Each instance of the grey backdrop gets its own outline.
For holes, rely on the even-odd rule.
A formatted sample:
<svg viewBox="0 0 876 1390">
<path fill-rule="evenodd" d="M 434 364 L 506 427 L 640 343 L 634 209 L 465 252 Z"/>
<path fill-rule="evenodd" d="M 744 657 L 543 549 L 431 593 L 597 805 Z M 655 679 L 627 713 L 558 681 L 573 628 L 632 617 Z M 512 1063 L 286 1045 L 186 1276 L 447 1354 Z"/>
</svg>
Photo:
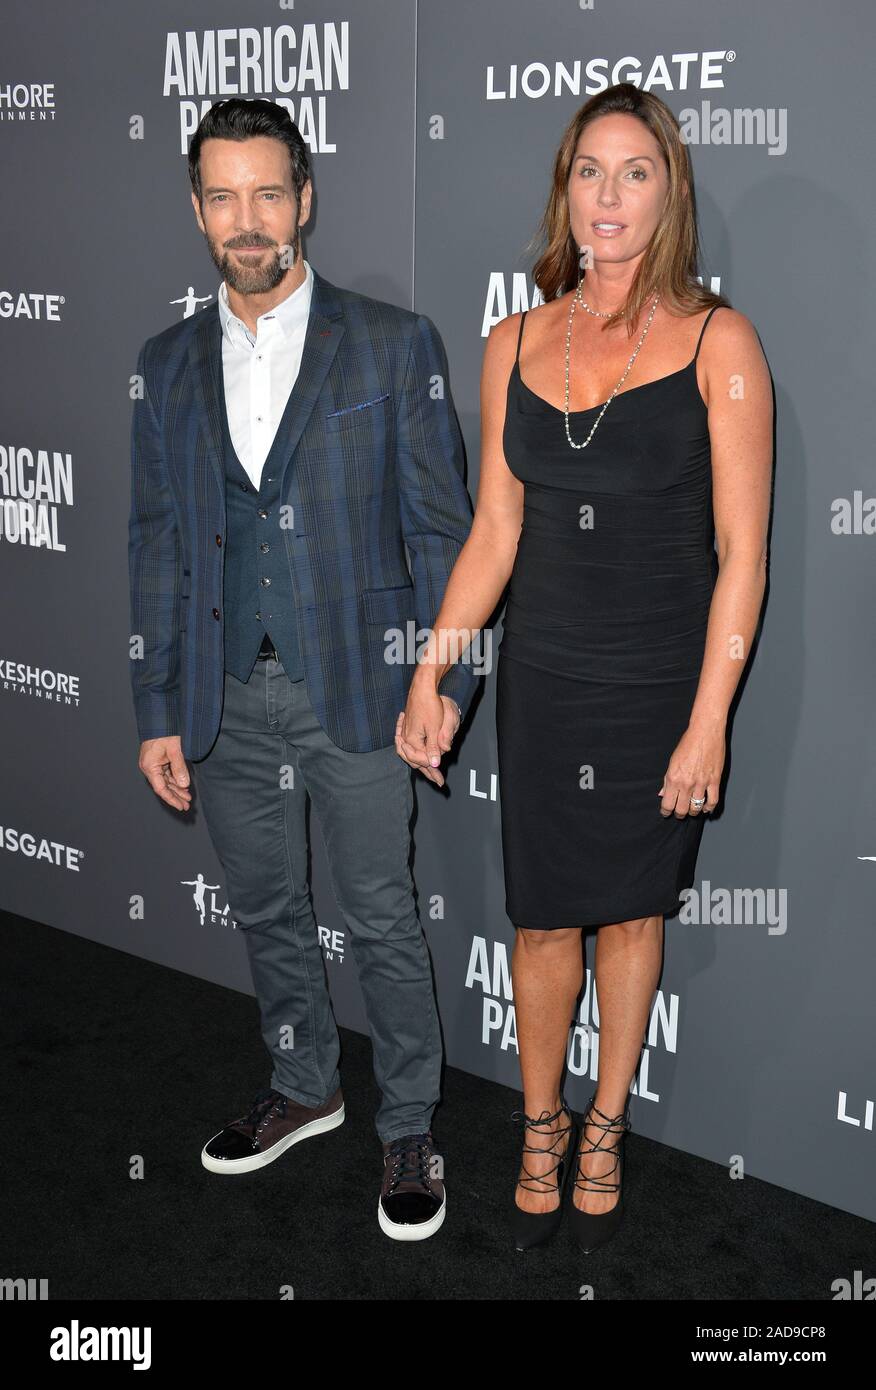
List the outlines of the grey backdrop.
<svg viewBox="0 0 876 1390">
<path fill-rule="evenodd" d="M 544 205 L 554 151 L 566 121 L 596 88 L 618 79 L 642 81 L 672 105 L 692 146 L 705 258 L 702 269 L 757 326 L 776 382 L 777 452 L 770 581 L 762 631 L 731 726 L 725 799 L 704 834 L 696 882 L 706 910 L 667 922 L 667 956 L 632 1101 L 635 1130 L 727 1166 L 740 1156 L 748 1173 L 872 1219 L 875 1073 L 872 1004 L 876 867 L 873 696 L 873 374 L 871 50 L 876 28 L 870 3 L 769 0 L 580 4 L 573 0 L 408 1 L 153 0 L 152 4 L 8 2 L 0 80 L 0 141 L 4 154 L 0 576 L 4 594 L 0 676 L 3 776 L 0 802 L 3 908 L 249 993 L 249 972 L 202 816 L 183 819 L 157 802 L 140 775 L 128 677 L 129 384 L 140 342 L 182 315 L 181 295 L 214 296 L 219 285 L 189 205 L 183 120 L 223 93 L 211 79 L 192 96 L 163 90 L 168 34 L 195 34 L 198 45 L 227 28 L 228 80 L 238 81 L 240 42 L 291 25 L 300 59 L 309 31 L 347 47 L 349 66 L 287 92 L 313 152 L 316 198 L 305 254 L 330 281 L 430 314 L 444 338 L 476 496 L 479 370 L 487 327 L 535 298 L 524 249 Z M 414 867 L 422 915 L 434 960 L 449 1063 L 516 1087 L 519 1075 L 507 970 L 514 934 L 504 914 L 492 676 L 486 676 L 443 795 L 419 778 Z M 339 1023 L 365 1031 L 361 996 L 313 816 L 313 890 Z M 569 1102 L 582 1108 L 593 1087 L 598 1048 L 588 981 L 579 1027 L 570 1038 Z M 23 451 L 47 454 L 33 537 L 14 464 Z M 200 875 L 208 886 L 203 925 L 188 885 Z M 285 95 L 273 78 L 248 95 Z M 229 1097 L 247 1081 L 229 1077 Z"/>
</svg>

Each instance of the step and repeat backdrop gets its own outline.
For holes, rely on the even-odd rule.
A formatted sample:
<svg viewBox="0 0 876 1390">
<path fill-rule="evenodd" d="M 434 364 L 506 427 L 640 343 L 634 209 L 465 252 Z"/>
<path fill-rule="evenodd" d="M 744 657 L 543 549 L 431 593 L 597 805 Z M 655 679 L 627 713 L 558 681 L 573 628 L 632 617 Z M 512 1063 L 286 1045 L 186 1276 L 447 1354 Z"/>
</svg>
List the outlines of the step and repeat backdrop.
<svg viewBox="0 0 876 1390">
<path fill-rule="evenodd" d="M 666 925 L 666 957 L 634 1084 L 632 1122 L 639 1133 L 874 1220 L 876 858 L 873 611 L 876 484 L 874 480 L 871 53 L 876 26 L 870 0 L 827 6 L 811 0 L 603 0 L 445 0 L 436 5 L 406 0 L 154 0 L 146 7 L 122 0 L 10 0 L 0 61 L 0 125 L 5 203 L 0 319 L 3 362 L 0 443 L 0 740 L 0 906 L 17 914 L 252 994 L 245 947 L 201 813 L 181 816 L 158 802 L 141 775 L 129 683 L 128 534 L 132 378 L 143 339 L 214 301 L 220 285 L 191 208 L 184 154 L 203 111 L 224 95 L 267 96 L 288 106 L 312 153 L 316 197 L 304 254 L 329 281 L 430 315 L 448 350 L 451 390 L 467 445 L 467 488 L 477 496 L 479 375 L 486 334 L 503 316 L 539 302 L 527 249 L 546 201 L 554 152 L 569 117 L 595 92 L 624 79 L 657 93 L 676 113 L 692 153 L 704 256 L 700 275 L 756 324 L 774 379 L 777 419 L 770 576 L 761 632 L 733 713 L 722 807 L 705 828 L 693 893 Z M 418 777 L 413 869 L 435 971 L 448 1062 L 487 1079 L 520 1085 L 510 962 L 514 933 L 504 911 L 494 713 L 494 654 L 502 632 L 500 611 L 465 736 L 450 758 L 445 793 Z M 334 900 L 318 819 L 310 813 L 314 901 L 338 1023 L 367 1032 L 349 933 Z M 598 1071 L 599 1035 L 589 934 L 586 985 L 568 1047 L 568 1102 L 584 1107 Z M 184 1042 L 185 1017 L 166 1024 Z"/>
</svg>

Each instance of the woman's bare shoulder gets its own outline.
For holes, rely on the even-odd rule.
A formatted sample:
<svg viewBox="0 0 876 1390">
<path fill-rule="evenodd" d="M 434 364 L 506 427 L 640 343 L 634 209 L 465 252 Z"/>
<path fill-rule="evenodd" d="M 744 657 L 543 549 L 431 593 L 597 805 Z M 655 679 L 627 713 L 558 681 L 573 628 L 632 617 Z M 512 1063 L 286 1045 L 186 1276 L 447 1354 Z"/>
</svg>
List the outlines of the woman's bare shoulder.
<svg viewBox="0 0 876 1390">
<path fill-rule="evenodd" d="M 711 341 L 719 351 L 724 352 L 739 349 L 750 351 L 752 347 L 759 344 L 759 339 L 754 325 L 745 314 L 729 305 L 720 305 L 715 307 L 715 313 L 708 309 L 701 315 L 703 325 L 708 318 L 708 327 L 703 336 L 703 351 L 706 351 L 706 344 Z"/>
<path fill-rule="evenodd" d="M 770 372 L 758 333 L 753 323 L 743 312 L 721 304 L 711 316 L 702 335 L 699 357 L 706 384 L 706 399 L 711 401 L 716 387 L 715 400 L 722 401 L 726 398 L 726 382 L 747 382 L 750 397 L 762 391 L 764 400 L 769 393 Z"/>
<path fill-rule="evenodd" d="M 553 306 L 539 305 L 509 314 L 493 325 L 488 334 L 484 352 L 483 367 L 485 372 L 503 374 L 507 378 L 516 356 L 523 315 L 526 314 L 526 334 L 537 336 L 549 320 L 544 314 Z"/>
</svg>

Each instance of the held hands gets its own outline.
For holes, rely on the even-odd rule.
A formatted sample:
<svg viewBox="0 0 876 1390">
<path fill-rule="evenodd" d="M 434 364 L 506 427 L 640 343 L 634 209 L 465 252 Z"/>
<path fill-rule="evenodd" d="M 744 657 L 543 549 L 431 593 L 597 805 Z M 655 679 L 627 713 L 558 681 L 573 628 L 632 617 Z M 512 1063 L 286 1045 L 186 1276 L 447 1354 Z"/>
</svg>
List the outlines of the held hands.
<svg viewBox="0 0 876 1390">
<path fill-rule="evenodd" d="M 449 750 L 454 736 L 461 722 L 458 705 L 452 697 L 441 695 L 427 684 L 417 688 L 412 682 L 405 710 L 399 713 L 396 727 L 395 744 L 399 756 L 412 767 L 419 769 L 426 778 L 439 786 L 443 786 L 445 779 L 439 769 L 441 755 Z"/>
<path fill-rule="evenodd" d="M 672 754 L 661 789 L 657 794 L 662 797 L 660 813 L 665 817 L 673 813 L 679 818 L 713 811 L 718 803 L 720 782 L 725 758 L 724 725 L 709 727 L 688 727 Z M 706 799 L 702 806 L 691 805 L 691 798 L 702 798 Z"/>
<path fill-rule="evenodd" d="M 142 741 L 138 765 L 158 797 L 177 810 L 185 811 L 190 808 L 191 796 L 189 772 L 181 750 L 180 736 L 169 736 Z"/>
</svg>

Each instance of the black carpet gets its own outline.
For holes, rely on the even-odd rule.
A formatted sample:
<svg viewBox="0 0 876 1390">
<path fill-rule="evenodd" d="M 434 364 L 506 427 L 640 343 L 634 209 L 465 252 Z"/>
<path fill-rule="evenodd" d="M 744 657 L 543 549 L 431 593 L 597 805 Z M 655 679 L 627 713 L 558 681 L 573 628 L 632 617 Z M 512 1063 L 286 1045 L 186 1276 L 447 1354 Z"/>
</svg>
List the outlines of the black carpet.
<svg viewBox="0 0 876 1390">
<path fill-rule="evenodd" d="M 376 1215 L 382 1160 L 373 1120 L 378 1103 L 368 1039 L 342 1029 L 342 1079 L 347 1119 L 339 1129 L 302 1143 L 262 1171 L 232 1178 L 209 1174 L 200 1163 L 201 1146 L 269 1084 L 270 1064 L 259 1033 L 256 1000 L 55 929 L 1 913 L 4 988 L 3 1276 L 49 1278 L 49 1299 L 277 1300 L 287 1285 L 304 1300 L 575 1300 L 589 1284 L 599 1300 L 831 1300 L 831 1281 L 858 1269 L 874 1274 L 874 1224 L 754 1178 L 730 1182 L 724 1168 L 630 1133 L 626 1143 L 627 1209 L 623 1228 L 606 1248 L 585 1257 L 574 1250 L 565 1224 L 549 1245 L 522 1255 L 515 1252 L 507 1231 L 521 1140 L 508 1116 L 521 1105 L 521 1094 L 448 1067 L 432 1130 L 446 1165 L 449 1214 L 439 1234 L 423 1243 L 399 1244 L 381 1234 Z M 137 1155 L 143 1158 L 144 1179 L 129 1176 Z"/>
</svg>

